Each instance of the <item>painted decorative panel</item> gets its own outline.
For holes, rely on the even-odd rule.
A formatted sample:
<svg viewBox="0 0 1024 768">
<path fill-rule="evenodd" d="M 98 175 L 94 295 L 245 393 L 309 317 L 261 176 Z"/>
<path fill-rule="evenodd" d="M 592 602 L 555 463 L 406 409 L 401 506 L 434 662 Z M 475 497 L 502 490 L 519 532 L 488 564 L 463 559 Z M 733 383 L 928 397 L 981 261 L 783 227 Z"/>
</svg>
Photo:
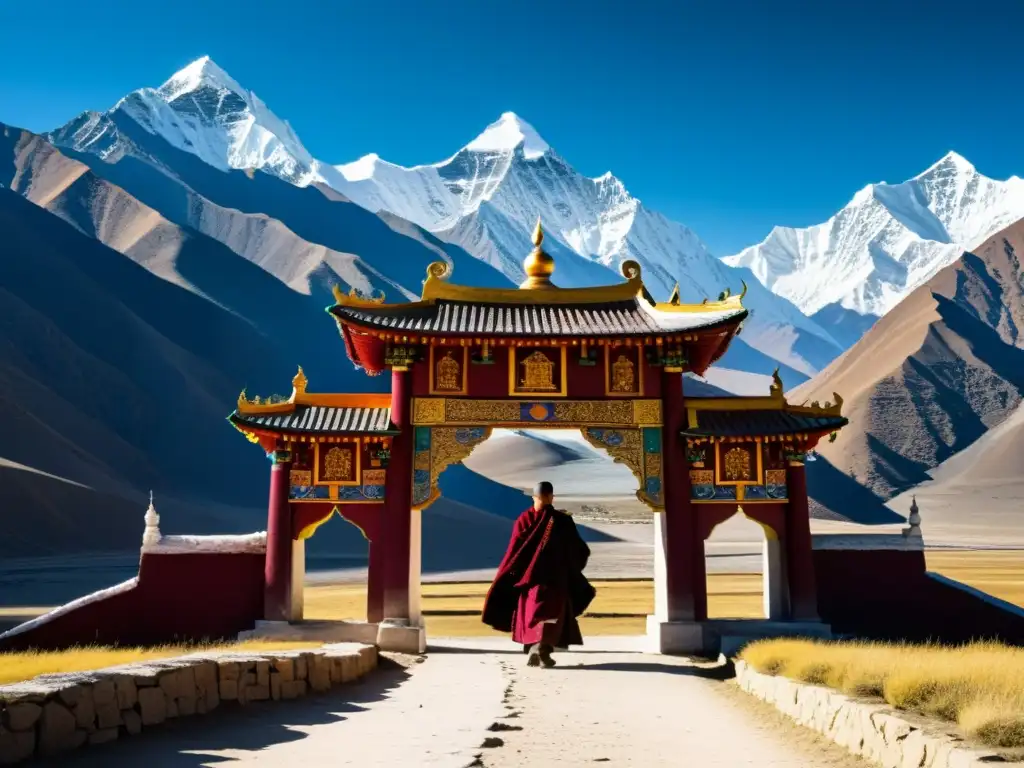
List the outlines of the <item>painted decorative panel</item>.
<svg viewBox="0 0 1024 768">
<path fill-rule="evenodd" d="M 567 426 L 591 426 L 656 427 L 662 424 L 661 401 L 652 399 L 614 400 L 560 400 L 556 401 L 534 400 L 495 400 L 452 398 L 414 398 L 413 419 L 416 425 L 470 425 L 517 426 L 532 423 L 558 423 Z"/>
<path fill-rule="evenodd" d="M 762 468 L 761 444 L 753 441 L 734 443 L 715 443 L 715 480 L 717 485 L 757 485 L 762 484 L 763 467 Z"/>
<path fill-rule="evenodd" d="M 591 444 L 604 449 L 618 462 L 627 465 L 638 480 L 639 486 L 637 493 L 638 499 L 653 508 L 659 509 L 664 507 L 662 473 L 661 428 L 633 429 L 612 429 L 591 427 L 582 429 L 583 435 Z"/>
<path fill-rule="evenodd" d="M 361 451 L 358 443 L 315 443 L 314 484 L 341 485 L 358 485 L 360 481 L 360 475 Z"/>
<path fill-rule="evenodd" d="M 605 393 L 610 396 L 641 396 L 643 389 L 642 347 L 638 346 L 623 346 L 607 346 L 605 357 Z"/>
<path fill-rule="evenodd" d="M 510 347 L 509 352 L 509 396 L 564 396 L 566 392 L 566 347 L 550 346 L 552 347 Z"/>
<path fill-rule="evenodd" d="M 766 489 L 768 497 L 775 499 L 788 499 L 788 494 L 786 474 L 786 469 L 770 469 L 765 471 L 766 479 Z"/>
<path fill-rule="evenodd" d="M 437 483 L 440 474 L 451 464 L 460 462 L 469 455 L 476 446 L 486 440 L 491 434 L 490 427 L 415 427 L 415 450 L 413 460 L 413 484 L 412 503 L 415 509 L 423 509 L 441 496 Z"/>
<path fill-rule="evenodd" d="M 468 348 L 460 346 L 437 346 L 430 348 L 430 393 L 460 395 L 467 393 L 468 359 Z"/>
</svg>

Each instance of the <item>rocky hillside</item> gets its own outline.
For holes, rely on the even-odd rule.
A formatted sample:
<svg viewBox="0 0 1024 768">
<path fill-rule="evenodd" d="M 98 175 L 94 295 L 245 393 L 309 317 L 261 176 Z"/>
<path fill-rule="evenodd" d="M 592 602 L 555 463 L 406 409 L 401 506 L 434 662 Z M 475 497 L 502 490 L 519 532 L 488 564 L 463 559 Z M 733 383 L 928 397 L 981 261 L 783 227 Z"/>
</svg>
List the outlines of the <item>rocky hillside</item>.
<svg viewBox="0 0 1024 768">
<path fill-rule="evenodd" d="M 796 401 L 829 399 L 834 390 L 845 398 L 844 412 L 852 421 L 835 443 L 822 445 L 819 453 L 828 462 L 814 472 L 823 478 L 832 467 L 884 499 L 928 479 L 931 469 L 980 440 L 1012 414 L 1024 397 L 1024 272 L 1020 263 L 1024 247 L 1024 220 L 1005 229 L 936 274 L 878 322 L 855 346 L 810 382 L 797 388 L 789 398 Z M 1018 471 L 1016 462 L 1003 459 L 986 463 L 990 483 L 1008 479 Z M 821 502 L 837 511 L 850 506 L 821 488 Z"/>
</svg>

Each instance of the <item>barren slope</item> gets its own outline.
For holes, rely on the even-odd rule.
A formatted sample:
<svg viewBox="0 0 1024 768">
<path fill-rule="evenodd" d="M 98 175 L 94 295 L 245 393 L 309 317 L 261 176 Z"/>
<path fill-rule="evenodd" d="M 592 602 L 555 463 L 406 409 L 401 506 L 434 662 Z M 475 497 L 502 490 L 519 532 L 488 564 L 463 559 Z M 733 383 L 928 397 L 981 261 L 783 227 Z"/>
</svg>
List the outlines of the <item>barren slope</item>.
<svg viewBox="0 0 1024 768">
<path fill-rule="evenodd" d="M 1016 223 L 942 271 L 911 294 L 867 332 L 859 342 L 812 381 L 797 388 L 789 398 L 794 401 L 830 399 L 834 390 L 845 398 L 844 412 L 852 421 L 834 443 L 820 446 L 820 454 L 835 468 L 884 498 L 928 479 L 928 471 L 976 441 L 1009 416 L 1020 403 L 1024 389 L 1024 280 L 1019 254 L 1024 251 L 1024 222 Z M 838 512 L 844 506 L 838 494 L 830 495 L 815 479 L 829 474 L 827 466 L 812 465 L 812 491 L 824 505 Z M 1014 462 L 989 462 L 986 471 L 1002 478 L 1016 473 Z"/>
</svg>

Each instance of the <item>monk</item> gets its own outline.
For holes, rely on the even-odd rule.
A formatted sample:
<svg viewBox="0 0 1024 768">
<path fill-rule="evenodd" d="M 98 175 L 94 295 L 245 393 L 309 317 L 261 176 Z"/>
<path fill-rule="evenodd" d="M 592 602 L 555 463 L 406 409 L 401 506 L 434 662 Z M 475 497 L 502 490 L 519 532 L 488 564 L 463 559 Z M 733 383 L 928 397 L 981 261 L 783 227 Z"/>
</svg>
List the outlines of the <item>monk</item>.
<svg viewBox="0 0 1024 768">
<path fill-rule="evenodd" d="M 526 646 L 529 666 L 555 667 L 552 651 L 583 643 L 577 618 L 586 610 L 596 593 L 582 573 L 590 554 L 589 547 L 582 539 L 570 515 L 553 507 L 553 485 L 549 482 L 540 482 L 533 489 L 533 506 L 521 514 L 515 523 L 509 546 L 485 601 L 482 617 L 483 622 L 501 632 L 511 632 L 514 641 Z"/>
</svg>

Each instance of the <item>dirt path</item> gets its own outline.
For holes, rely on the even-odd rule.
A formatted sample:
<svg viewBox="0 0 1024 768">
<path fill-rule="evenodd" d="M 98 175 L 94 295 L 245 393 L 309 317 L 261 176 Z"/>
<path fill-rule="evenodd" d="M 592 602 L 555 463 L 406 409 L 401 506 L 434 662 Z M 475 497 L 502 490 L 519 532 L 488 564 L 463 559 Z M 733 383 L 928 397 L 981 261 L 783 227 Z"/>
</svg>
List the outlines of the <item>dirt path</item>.
<svg viewBox="0 0 1024 768">
<path fill-rule="evenodd" d="M 228 765 L 447 768 L 548 768 L 555 766 L 730 766 L 861 768 L 867 764 L 789 721 L 721 680 L 721 670 L 694 665 L 685 660 L 640 654 L 631 638 L 597 638 L 583 653 L 561 654 L 561 665 L 549 671 L 524 667 L 525 656 L 512 644 L 488 639 L 439 642 L 424 663 L 391 664 L 360 685 L 296 702 L 281 702 L 225 711 L 207 719 L 171 722 L 137 738 L 63 757 L 50 765 L 69 766 L 175 768 Z"/>
</svg>

